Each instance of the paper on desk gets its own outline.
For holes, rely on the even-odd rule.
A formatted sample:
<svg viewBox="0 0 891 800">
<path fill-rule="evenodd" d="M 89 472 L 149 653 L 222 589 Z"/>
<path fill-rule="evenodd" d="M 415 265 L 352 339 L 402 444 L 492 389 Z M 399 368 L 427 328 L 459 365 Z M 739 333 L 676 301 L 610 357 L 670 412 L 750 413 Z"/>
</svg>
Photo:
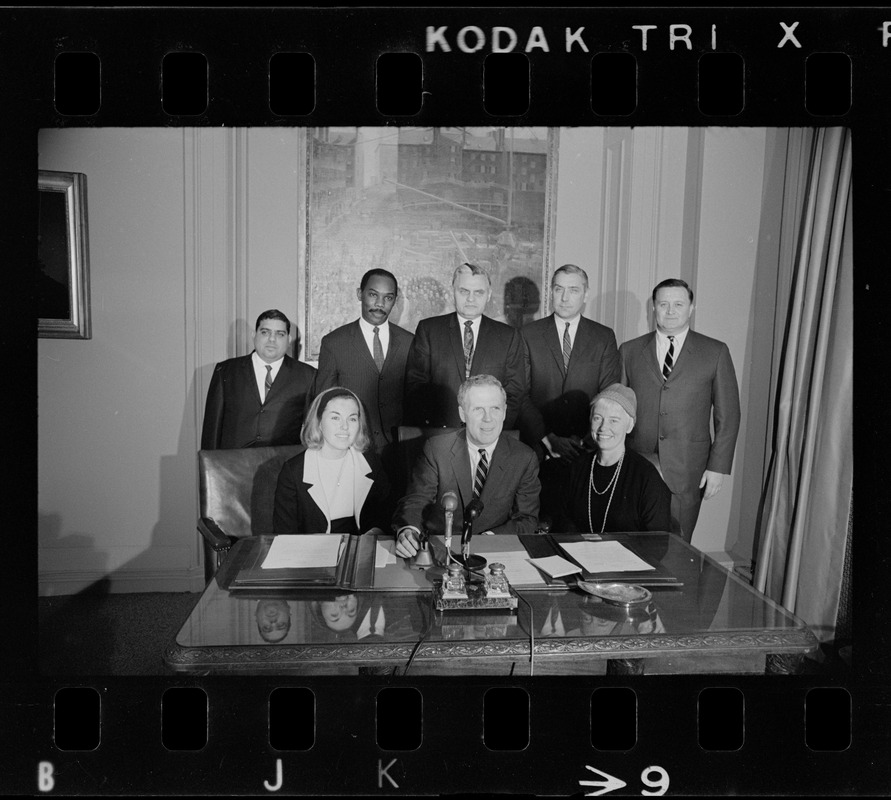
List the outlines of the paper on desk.
<svg viewBox="0 0 891 800">
<path fill-rule="evenodd" d="M 341 535 L 323 534 L 314 534 L 310 535 L 279 535 L 274 538 L 260 568 L 264 569 L 336 567 L 342 540 Z"/>
<path fill-rule="evenodd" d="M 619 542 L 613 541 L 583 542 L 561 543 L 560 547 L 580 564 L 590 573 L 632 572 L 636 571 L 653 570 L 652 566 L 640 558 Z"/>
<path fill-rule="evenodd" d="M 581 572 L 581 569 L 557 554 L 552 556 L 530 559 L 530 563 L 542 570 L 550 576 L 556 578 L 572 574 Z"/>
<path fill-rule="evenodd" d="M 376 544 L 375 559 L 375 568 L 382 568 L 388 565 L 397 563 L 397 559 L 395 553 L 395 540 L 378 540 Z"/>
<path fill-rule="evenodd" d="M 505 576 L 509 583 L 518 585 L 527 584 L 537 584 L 544 585 L 546 581 L 539 571 L 532 565 L 526 551 L 492 552 L 485 553 L 488 564 L 501 563 L 505 565 Z"/>
</svg>

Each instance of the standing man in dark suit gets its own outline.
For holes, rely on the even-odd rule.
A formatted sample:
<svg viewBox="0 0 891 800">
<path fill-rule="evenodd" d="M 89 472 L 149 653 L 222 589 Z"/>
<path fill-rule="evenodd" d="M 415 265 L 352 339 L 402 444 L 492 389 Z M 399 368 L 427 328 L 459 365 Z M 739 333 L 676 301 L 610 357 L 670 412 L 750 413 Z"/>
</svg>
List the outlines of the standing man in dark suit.
<svg viewBox="0 0 891 800">
<path fill-rule="evenodd" d="M 466 429 L 429 438 L 414 469 L 408 493 L 400 502 L 393 520 L 393 527 L 397 534 L 396 555 L 411 558 L 417 551 L 424 515 L 430 506 L 438 504 L 446 492 L 456 492 L 460 509 L 464 509 L 474 497 L 479 497 L 483 507 L 472 528 L 473 533 L 499 533 L 530 534 L 535 531 L 539 506 L 538 460 L 530 448 L 502 433 L 506 409 L 506 395 L 499 381 L 491 375 L 476 375 L 463 382 L 458 391 L 457 400 L 460 419 L 466 423 Z"/>
<path fill-rule="evenodd" d="M 233 358 L 217 364 L 208 390 L 200 449 L 226 449 L 299 444 L 305 411 L 310 401 L 315 369 L 286 355 L 290 333 L 290 320 L 280 311 L 273 309 L 264 312 L 258 317 L 253 338 L 254 350 L 250 355 Z"/>
<path fill-rule="evenodd" d="M 468 377 L 487 373 L 498 379 L 506 392 L 507 402 L 504 428 L 514 428 L 525 390 L 522 338 L 517 330 L 483 315 L 492 292 L 489 275 L 477 265 L 465 264 L 455 270 L 452 282 L 456 312 L 420 320 L 409 353 L 406 370 L 406 424 L 439 427 L 458 427 L 461 423 L 457 398 L 458 388 Z"/>
<path fill-rule="evenodd" d="M 354 392 L 365 405 L 375 450 L 387 460 L 388 446 L 396 440 L 395 429 L 402 424 L 405 368 L 413 334 L 388 321 L 398 294 L 398 285 L 394 274 L 382 269 L 372 269 L 364 274 L 356 293 L 361 305 L 361 316 L 358 320 L 339 327 L 322 338 L 314 391 L 315 395 L 335 386 L 342 386 Z"/>
<path fill-rule="evenodd" d="M 612 329 L 582 316 L 588 293 L 588 276 L 584 270 L 573 264 L 566 264 L 556 270 L 552 277 L 553 314 L 528 324 L 521 331 L 525 346 L 525 370 L 528 398 L 521 413 L 521 428 L 527 442 L 540 454 L 570 461 L 583 450 L 582 440 L 589 432 L 590 400 L 606 387 L 619 381 L 621 373 L 616 338 Z"/>
<path fill-rule="evenodd" d="M 701 500 L 713 497 L 720 491 L 725 477 L 730 474 L 740 422 L 740 407 L 737 381 L 729 349 L 724 343 L 689 330 L 690 318 L 694 310 L 692 289 L 681 279 L 668 279 L 658 284 L 653 291 L 656 331 L 624 343 L 620 348 L 623 382 L 635 391 L 637 399 L 637 424 L 629 438 L 630 446 L 640 453 L 657 455 L 663 478 L 672 491 L 672 514 L 680 523 L 682 536 L 690 542 L 698 518 Z M 714 440 L 711 436 L 711 423 L 714 427 Z"/>
</svg>

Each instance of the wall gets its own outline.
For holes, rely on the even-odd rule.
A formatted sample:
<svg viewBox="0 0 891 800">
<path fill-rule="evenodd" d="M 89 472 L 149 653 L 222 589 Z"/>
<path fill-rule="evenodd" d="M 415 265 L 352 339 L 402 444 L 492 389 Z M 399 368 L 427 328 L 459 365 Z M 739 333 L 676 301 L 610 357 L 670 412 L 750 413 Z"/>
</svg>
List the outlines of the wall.
<svg viewBox="0 0 891 800">
<path fill-rule="evenodd" d="M 102 580 L 111 591 L 199 590 L 203 584 L 200 546 L 195 529 L 197 514 L 196 449 L 206 390 L 215 361 L 250 351 L 249 337 L 256 315 L 272 305 L 300 321 L 297 288 L 301 132 L 297 129 L 68 129 L 42 131 L 38 141 L 40 169 L 83 172 L 87 175 L 93 334 L 92 340 L 39 339 L 38 347 L 38 541 L 39 585 L 41 594 L 73 593 Z"/>
</svg>

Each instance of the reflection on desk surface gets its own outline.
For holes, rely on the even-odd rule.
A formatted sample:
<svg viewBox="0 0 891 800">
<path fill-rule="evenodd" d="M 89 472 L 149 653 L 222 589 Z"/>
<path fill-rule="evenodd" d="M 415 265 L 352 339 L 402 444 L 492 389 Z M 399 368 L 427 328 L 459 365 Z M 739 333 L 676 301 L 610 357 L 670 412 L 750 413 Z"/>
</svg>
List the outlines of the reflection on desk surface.
<svg viewBox="0 0 891 800">
<path fill-rule="evenodd" d="M 517 610 L 435 612 L 430 591 L 396 592 L 293 591 L 260 597 L 234 596 L 212 582 L 178 635 L 177 644 L 182 647 L 306 645 L 340 643 L 367 644 L 416 641 L 426 630 L 425 643 L 471 640 L 527 639 L 531 630 L 536 639 L 544 637 L 584 638 L 605 636 L 678 635 L 754 630 L 790 630 L 802 628 L 802 622 L 751 588 L 748 584 L 676 537 L 665 534 L 636 534 L 634 544 L 644 556 L 660 562 L 684 584 L 680 587 L 652 588 L 652 601 L 643 606 L 627 610 L 576 590 L 520 591 L 521 601 Z"/>
</svg>

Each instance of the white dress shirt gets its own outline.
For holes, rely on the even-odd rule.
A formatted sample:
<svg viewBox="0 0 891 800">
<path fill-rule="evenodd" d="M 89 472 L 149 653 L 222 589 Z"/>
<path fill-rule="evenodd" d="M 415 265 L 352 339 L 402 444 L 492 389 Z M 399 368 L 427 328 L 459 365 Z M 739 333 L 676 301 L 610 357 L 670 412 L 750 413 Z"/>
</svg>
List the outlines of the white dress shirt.
<svg viewBox="0 0 891 800">
<path fill-rule="evenodd" d="M 374 358 L 374 326 L 367 322 L 364 318 L 360 317 L 359 320 L 360 329 L 371 354 Z M 385 321 L 384 323 L 378 326 L 379 335 L 384 357 L 385 359 L 388 352 L 389 338 L 389 321 Z"/>
<path fill-rule="evenodd" d="M 265 402 L 266 393 L 265 386 L 267 371 L 266 369 L 267 363 L 260 358 L 255 351 L 252 355 L 252 362 L 261 402 Z M 283 357 L 268 365 L 272 367 L 271 376 L 273 384 L 282 365 L 284 357 Z"/>
<path fill-rule="evenodd" d="M 569 324 L 570 347 L 574 347 L 575 340 L 581 317 L 581 314 L 577 314 L 574 318 L 567 320 L 560 317 L 556 314 L 553 315 L 557 330 L 559 342 L 562 350 L 562 345 L 565 328 L 567 321 Z"/>
<path fill-rule="evenodd" d="M 661 373 L 670 343 L 667 334 L 664 334 L 657 329 L 656 332 L 656 339 L 657 361 L 658 367 Z M 673 362 L 677 364 L 677 360 L 685 341 L 689 329 L 689 325 L 682 332 L 670 334 L 674 337 L 674 345 Z"/>
</svg>

